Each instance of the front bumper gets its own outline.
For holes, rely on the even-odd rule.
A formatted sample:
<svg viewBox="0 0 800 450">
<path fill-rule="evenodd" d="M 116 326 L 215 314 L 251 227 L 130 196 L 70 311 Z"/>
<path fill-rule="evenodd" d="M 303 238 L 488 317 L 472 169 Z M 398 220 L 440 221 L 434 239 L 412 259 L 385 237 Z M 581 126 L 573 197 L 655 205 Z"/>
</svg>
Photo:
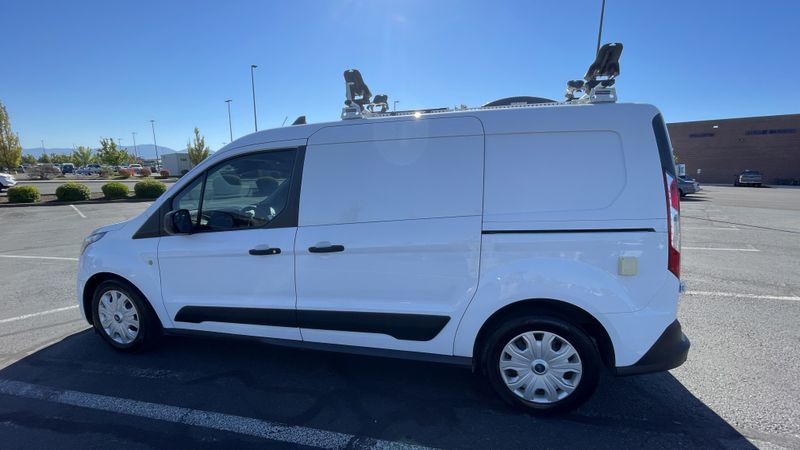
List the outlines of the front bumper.
<svg viewBox="0 0 800 450">
<path fill-rule="evenodd" d="M 17 181 L 13 179 L 4 179 L 0 180 L 0 186 L 7 188 L 14 187 L 17 183 Z"/>
<path fill-rule="evenodd" d="M 677 319 L 667 327 L 658 339 L 642 358 L 633 365 L 616 368 L 616 374 L 622 376 L 665 371 L 675 368 L 683 364 L 687 358 L 690 346 L 689 340 L 682 331 L 679 321 Z"/>
</svg>

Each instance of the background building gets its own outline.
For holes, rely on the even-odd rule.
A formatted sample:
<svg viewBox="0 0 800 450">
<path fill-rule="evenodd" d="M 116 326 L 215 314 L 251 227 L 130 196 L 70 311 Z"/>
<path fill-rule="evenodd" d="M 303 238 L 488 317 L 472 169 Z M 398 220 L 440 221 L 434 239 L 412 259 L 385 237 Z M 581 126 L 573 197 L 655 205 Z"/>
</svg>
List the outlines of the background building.
<svg viewBox="0 0 800 450">
<path fill-rule="evenodd" d="M 770 116 L 675 123 L 668 124 L 669 133 L 678 162 L 686 165 L 686 174 L 704 183 L 733 183 L 734 177 L 742 171 L 748 169 L 760 171 L 763 175 L 765 184 L 800 184 L 800 114 Z"/>
</svg>

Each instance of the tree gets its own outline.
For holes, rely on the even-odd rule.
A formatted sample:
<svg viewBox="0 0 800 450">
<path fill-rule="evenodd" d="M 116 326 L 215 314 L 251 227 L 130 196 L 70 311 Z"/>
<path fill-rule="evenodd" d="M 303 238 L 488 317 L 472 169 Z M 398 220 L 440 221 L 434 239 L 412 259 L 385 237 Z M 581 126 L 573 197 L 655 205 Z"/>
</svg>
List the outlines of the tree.
<svg viewBox="0 0 800 450">
<path fill-rule="evenodd" d="M 62 164 L 71 162 L 72 160 L 70 155 L 62 154 L 52 154 L 51 156 L 51 160 L 53 163 Z"/>
<path fill-rule="evenodd" d="M 0 102 L 0 167 L 4 167 L 11 169 L 18 167 L 21 161 L 22 149 L 19 143 L 19 136 L 12 131 L 9 117 L 4 105 Z"/>
<path fill-rule="evenodd" d="M 200 135 L 199 129 L 195 126 L 194 131 L 195 136 L 194 138 L 194 142 L 187 142 L 187 148 L 188 156 L 193 166 L 195 166 L 208 157 L 210 149 L 206 146 L 204 137 Z"/>
<path fill-rule="evenodd" d="M 103 138 L 100 140 L 101 148 L 97 150 L 96 159 L 100 162 L 107 165 L 116 166 L 125 165 L 129 160 L 130 156 L 126 150 L 118 148 L 116 143 L 110 138 Z"/>
<path fill-rule="evenodd" d="M 50 155 L 49 155 L 45 152 L 44 152 L 39 156 L 38 161 L 38 163 L 45 164 L 51 163 L 52 161 Z"/>
<path fill-rule="evenodd" d="M 22 165 L 23 164 L 36 165 L 37 161 L 35 157 L 31 155 L 23 155 L 21 158 Z"/>
<path fill-rule="evenodd" d="M 72 162 L 78 167 L 82 167 L 86 166 L 94 161 L 95 157 L 94 157 L 92 149 L 88 147 L 80 146 L 73 150 L 71 157 Z"/>
</svg>

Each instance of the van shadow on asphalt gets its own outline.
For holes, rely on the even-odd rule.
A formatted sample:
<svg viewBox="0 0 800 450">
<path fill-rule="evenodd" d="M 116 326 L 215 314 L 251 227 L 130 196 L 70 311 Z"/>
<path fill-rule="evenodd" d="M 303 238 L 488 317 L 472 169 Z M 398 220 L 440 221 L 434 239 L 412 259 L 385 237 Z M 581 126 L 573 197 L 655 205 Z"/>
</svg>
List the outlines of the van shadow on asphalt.
<svg viewBox="0 0 800 450">
<path fill-rule="evenodd" d="M 109 348 L 92 330 L 78 333 L 0 370 L 0 378 L 64 389 L 218 412 L 369 437 L 446 448 L 584 448 L 657 447 L 754 448 L 737 431 L 695 397 L 669 373 L 623 378 L 604 377 L 594 398 L 576 412 L 551 418 L 534 417 L 510 410 L 484 384 L 467 369 L 445 365 L 285 348 L 253 341 L 190 337 L 166 337 L 158 348 L 140 354 L 120 354 Z M 6 411 L 5 419 L 33 429 L 47 426 L 47 419 L 23 424 L 32 417 L 47 418 L 52 404 L 45 402 L 25 402 L 25 410 Z M 159 444 L 150 420 L 134 417 L 127 423 L 146 432 L 136 434 L 144 443 Z M 77 407 L 69 419 L 86 428 L 91 412 Z M 191 446 L 191 427 L 175 427 L 170 432 Z M 114 433 L 114 429 L 98 422 L 96 427 L 104 433 Z"/>
</svg>

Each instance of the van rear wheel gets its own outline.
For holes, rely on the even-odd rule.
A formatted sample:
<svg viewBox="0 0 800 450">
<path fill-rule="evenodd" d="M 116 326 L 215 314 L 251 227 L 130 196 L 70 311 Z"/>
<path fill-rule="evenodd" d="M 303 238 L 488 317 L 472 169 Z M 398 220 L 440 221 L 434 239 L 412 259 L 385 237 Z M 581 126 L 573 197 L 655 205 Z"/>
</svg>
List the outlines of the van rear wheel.
<svg viewBox="0 0 800 450">
<path fill-rule="evenodd" d="M 582 330 L 559 318 L 530 316 L 510 320 L 496 329 L 488 338 L 484 351 L 483 368 L 492 387 L 501 398 L 514 407 L 530 413 L 542 414 L 569 411 L 586 401 L 596 388 L 601 364 L 599 354 L 593 342 Z"/>
<path fill-rule="evenodd" d="M 107 343 L 117 350 L 125 352 L 132 352 L 141 350 L 154 344 L 160 333 L 158 320 L 147 302 L 137 290 L 127 283 L 117 280 L 108 280 L 101 283 L 95 290 L 92 303 L 92 320 L 94 328 Z"/>
</svg>

